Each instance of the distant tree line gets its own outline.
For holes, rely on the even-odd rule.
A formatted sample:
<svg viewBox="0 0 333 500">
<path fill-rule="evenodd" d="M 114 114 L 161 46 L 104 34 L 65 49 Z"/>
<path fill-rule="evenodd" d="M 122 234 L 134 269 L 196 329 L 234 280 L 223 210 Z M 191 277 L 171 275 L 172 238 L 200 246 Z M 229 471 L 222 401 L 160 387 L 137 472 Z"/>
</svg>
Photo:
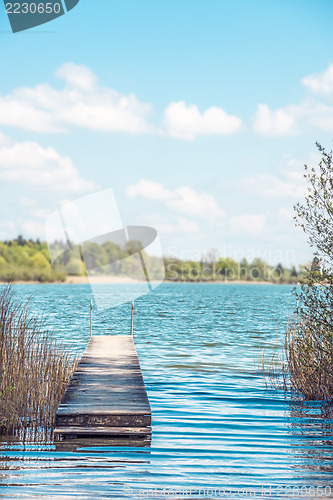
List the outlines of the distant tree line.
<svg viewBox="0 0 333 500">
<path fill-rule="evenodd" d="M 165 259 L 166 275 L 166 279 L 172 281 L 187 281 L 191 282 L 200 281 L 234 281 L 288 283 L 297 283 L 300 277 L 304 272 L 305 267 L 301 266 L 298 271 L 294 265 L 290 269 L 285 267 L 280 262 L 275 266 L 268 265 L 262 258 L 256 258 L 249 262 L 245 258 L 238 262 L 230 257 L 208 258 L 203 257 L 201 261 L 184 261 L 174 258 L 169 258 Z"/>
<path fill-rule="evenodd" d="M 60 255 L 52 267 L 47 243 L 39 240 L 25 239 L 20 235 L 16 239 L 0 242 L 0 281 L 5 282 L 13 279 L 17 281 L 59 282 L 65 281 L 67 276 L 76 275 L 85 275 L 88 268 L 90 275 L 113 274 L 140 278 L 142 274 L 142 265 L 140 259 L 125 259 L 130 255 L 134 255 L 140 250 L 149 269 L 150 279 L 157 279 L 160 267 L 160 259 L 146 254 L 139 242 L 129 241 L 124 249 L 109 241 L 99 244 L 92 242 L 84 243 L 81 248 L 75 246 L 71 250 L 62 242 L 55 242 L 53 248 Z M 166 281 L 189 282 L 228 281 L 249 281 L 283 283 L 297 283 L 305 271 L 305 266 L 298 269 L 294 266 L 287 268 L 280 263 L 275 266 L 269 265 L 261 258 L 256 258 L 249 262 L 244 258 L 239 262 L 229 257 L 218 257 L 216 251 L 210 251 L 198 261 L 192 260 L 183 260 L 172 257 L 164 258 Z"/>
<path fill-rule="evenodd" d="M 0 242 L 0 281 L 4 282 L 8 282 L 12 280 L 19 281 L 31 281 L 48 282 L 65 281 L 66 275 L 53 269 L 49 257 L 48 247 L 46 243 L 39 240 L 25 239 L 21 236 L 13 240 Z"/>
</svg>

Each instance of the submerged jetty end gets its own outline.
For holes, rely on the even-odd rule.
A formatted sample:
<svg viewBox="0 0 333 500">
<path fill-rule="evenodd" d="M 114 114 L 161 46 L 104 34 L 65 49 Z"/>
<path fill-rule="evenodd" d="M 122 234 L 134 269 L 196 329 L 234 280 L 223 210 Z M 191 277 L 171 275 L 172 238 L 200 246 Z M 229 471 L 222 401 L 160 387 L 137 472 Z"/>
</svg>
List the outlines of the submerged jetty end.
<svg viewBox="0 0 333 500">
<path fill-rule="evenodd" d="M 55 440 L 86 437 L 145 437 L 151 435 L 151 411 L 142 375 L 138 357 L 132 335 L 116 335 L 114 336 L 92 336 L 66 391 L 56 414 L 56 426 L 54 430 Z"/>
</svg>

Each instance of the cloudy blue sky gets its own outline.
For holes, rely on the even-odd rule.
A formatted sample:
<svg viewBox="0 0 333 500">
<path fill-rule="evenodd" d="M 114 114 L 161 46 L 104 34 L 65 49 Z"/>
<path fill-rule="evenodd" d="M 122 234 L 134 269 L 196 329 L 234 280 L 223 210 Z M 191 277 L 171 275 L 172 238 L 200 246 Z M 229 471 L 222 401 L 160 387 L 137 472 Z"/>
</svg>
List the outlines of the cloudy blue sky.
<svg viewBox="0 0 333 500">
<path fill-rule="evenodd" d="M 211 248 L 236 258 L 258 255 L 273 263 L 302 263 L 312 256 L 305 237 L 293 222 L 293 205 L 304 198 L 303 163 L 317 164 L 316 140 L 331 150 L 333 134 L 333 60 L 332 1 L 202 0 L 157 2 L 149 0 L 81 0 L 71 12 L 43 26 L 17 34 L 11 33 L 4 6 L 0 4 L 1 77 L 0 84 L 0 239 L 12 238 L 20 233 L 27 237 L 44 237 L 45 218 L 62 203 L 105 188 L 113 188 L 125 224 L 150 224 L 159 230 L 165 254 L 195 259 Z"/>
</svg>

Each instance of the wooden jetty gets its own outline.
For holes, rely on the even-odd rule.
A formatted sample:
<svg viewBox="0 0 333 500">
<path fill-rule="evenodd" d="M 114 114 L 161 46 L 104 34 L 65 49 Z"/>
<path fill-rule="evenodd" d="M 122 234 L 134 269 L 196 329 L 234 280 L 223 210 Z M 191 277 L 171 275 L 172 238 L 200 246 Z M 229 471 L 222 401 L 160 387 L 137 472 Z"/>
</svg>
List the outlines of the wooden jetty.
<svg viewBox="0 0 333 500">
<path fill-rule="evenodd" d="M 122 438 L 126 437 L 135 438 L 145 438 L 151 434 L 151 411 L 132 335 L 116 335 L 114 336 L 92 336 L 64 395 L 56 415 L 56 426 L 54 430 L 55 440 L 86 438 Z"/>
</svg>

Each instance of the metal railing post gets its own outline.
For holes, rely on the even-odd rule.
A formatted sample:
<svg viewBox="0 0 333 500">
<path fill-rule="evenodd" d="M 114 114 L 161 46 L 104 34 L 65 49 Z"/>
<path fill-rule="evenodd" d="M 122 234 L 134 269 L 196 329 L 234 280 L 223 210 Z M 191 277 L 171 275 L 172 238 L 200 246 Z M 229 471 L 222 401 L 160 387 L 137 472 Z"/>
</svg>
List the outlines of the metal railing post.
<svg viewBox="0 0 333 500">
<path fill-rule="evenodd" d="M 92 315 L 93 303 L 91 299 L 90 306 L 90 340 L 92 336 Z"/>
<path fill-rule="evenodd" d="M 132 301 L 131 316 L 131 334 L 133 337 L 133 321 L 134 305 L 134 300 Z"/>
</svg>

